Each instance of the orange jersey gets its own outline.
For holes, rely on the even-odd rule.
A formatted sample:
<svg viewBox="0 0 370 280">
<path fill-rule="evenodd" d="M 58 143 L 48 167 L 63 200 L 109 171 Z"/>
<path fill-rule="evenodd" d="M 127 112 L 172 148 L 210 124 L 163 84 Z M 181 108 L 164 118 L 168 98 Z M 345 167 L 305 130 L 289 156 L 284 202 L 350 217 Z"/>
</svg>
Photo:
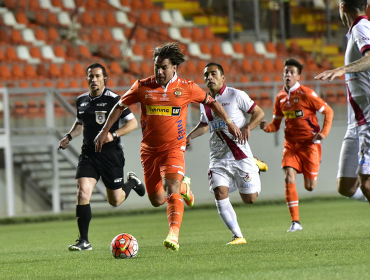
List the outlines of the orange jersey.
<svg viewBox="0 0 370 280">
<path fill-rule="evenodd" d="M 328 107 L 330 108 L 314 91 L 307 87 L 300 85 L 298 82 L 290 91 L 288 94 L 285 89 L 284 89 L 279 92 L 276 97 L 273 113 L 274 114 L 273 119 L 281 119 L 285 116 L 285 139 L 291 142 L 300 142 L 310 140 L 314 137 L 314 133 L 320 132 L 320 127 L 316 115 L 317 110 L 321 113 Z"/>
<path fill-rule="evenodd" d="M 141 102 L 141 125 L 143 137 L 141 147 L 144 150 L 156 152 L 168 150 L 175 147 L 186 145 L 186 132 L 187 106 L 191 103 L 199 103 L 208 104 L 213 102 L 213 98 L 192 81 L 188 81 L 179 77 L 175 74 L 165 88 L 156 83 L 154 76 L 144 79 L 136 81 L 132 86 L 121 98 L 120 103 L 124 104 L 128 106 L 134 103 Z"/>
</svg>

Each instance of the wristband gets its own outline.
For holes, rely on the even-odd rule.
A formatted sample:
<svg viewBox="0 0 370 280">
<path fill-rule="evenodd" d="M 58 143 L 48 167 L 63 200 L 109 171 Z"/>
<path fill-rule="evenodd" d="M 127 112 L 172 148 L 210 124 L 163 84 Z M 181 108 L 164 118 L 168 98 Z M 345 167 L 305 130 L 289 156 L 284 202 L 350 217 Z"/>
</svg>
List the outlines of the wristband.
<svg viewBox="0 0 370 280">
<path fill-rule="evenodd" d="M 231 118 L 227 118 L 229 119 L 226 119 L 225 123 L 228 124 L 232 123 L 232 119 Z"/>
<path fill-rule="evenodd" d="M 114 140 L 118 138 L 118 136 L 116 132 L 112 132 L 111 134 L 112 134 Z"/>
<path fill-rule="evenodd" d="M 73 138 L 72 138 L 71 134 L 68 133 L 64 135 L 66 136 L 64 137 L 68 137 L 69 141 L 72 141 Z"/>
</svg>

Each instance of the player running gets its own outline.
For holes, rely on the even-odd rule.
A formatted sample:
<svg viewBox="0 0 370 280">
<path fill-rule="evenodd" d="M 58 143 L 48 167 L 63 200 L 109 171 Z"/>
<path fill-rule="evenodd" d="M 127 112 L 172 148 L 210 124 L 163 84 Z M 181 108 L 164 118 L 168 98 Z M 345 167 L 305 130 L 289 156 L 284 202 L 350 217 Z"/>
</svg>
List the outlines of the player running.
<svg viewBox="0 0 370 280">
<path fill-rule="evenodd" d="M 235 125 L 240 128 L 242 135 L 241 142 L 234 141 L 232 135 L 227 131 L 225 123 L 206 106 L 200 105 L 201 114 L 200 121 L 187 137 L 187 148 L 191 145 L 192 139 L 202 135 L 210 129 L 210 161 L 208 175 L 210 187 L 210 191 L 214 193 L 217 210 L 221 219 L 233 235 L 232 241 L 226 245 L 246 244 L 247 242 L 242 233 L 238 223 L 235 211 L 229 199 L 229 193 L 238 190 L 243 202 L 247 204 L 251 204 L 255 202 L 261 189 L 261 184 L 259 174 L 259 169 L 257 166 L 248 142 L 250 131 L 257 127 L 264 116 L 264 112 L 245 92 L 229 87 L 224 84 L 225 80 L 224 72 L 222 66 L 216 63 L 209 63 L 205 66 L 204 73 L 204 80 L 207 86 L 210 90 L 210 95 L 223 106 L 225 110 Z M 247 114 L 252 114 L 248 123 Z M 267 171 L 267 165 L 260 161 L 259 164 L 264 164 Z"/>
<path fill-rule="evenodd" d="M 290 59 L 285 62 L 283 78 L 285 87 L 277 94 L 274 107 L 272 123 L 268 124 L 264 119 L 260 124 L 260 128 L 269 133 L 274 132 L 279 130 L 282 119 L 285 117 L 285 140 L 283 154 L 282 165 L 285 175 L 285 189 L 286 201 L 291 217 L 292 222 L 288 232 L 292 232 L 302 230 L 302 226 L 299 221 L 298 196 L 295 185 L 297 173 L 303 173 L 304 179 L 304 186 L 306 190 L 313 191 L 316 186 L 318 173 L 321 160 L 321 142 L 328 134 L 332 125 L 333 111 L 315 92 L 307 87 L 300 85 L 299 81 L 303 66 L 296 59 Z M 316 116 L 316 112 L 320 112 L 325 116 L 322 129 L 321 131 Z"/>
<path fill-rule="evenodd" d="M 370 119 L 370 23 L 366 15 L 367 0 L 341 0 L 339 11 L 343 24 L 349 28 L 347 35 L 348 41 L 345 56 L 345 66 L 340 67 L 332 70 L 328 70 L 316 76 L 315 79 L 332 81 L 332 80 L 345 74 L 348 100 L 348 117 L 347 130 L 341 147 L 337 177 L 338 192 L 342 195 L 363 202 L 370 201 L 370 126 L 369 128 Z"/>
<path fill-rule="evenodd" d="M 191 103 L 200 103 L 204 104 L 216 113 L 225 123 L 230 134 L 238 140 L 241 136 L 241 132 L 228 116 L 222 106 L 193 82 L 178 77 L 176 71 L 179 65 L 185 61 L 184 55 L 176 43 L 167 43 L 162 46 L 155 48 L 153 56 L 154 64 L 154 76 L 136 81 L 128 91 L 124 94 L 111 112 L 105 125 L 101 132 L 96 138 L 96 150 L 100 151 L 107 138 L 108 131 L 123 109 L 134 103 L 141 102 L 141 125 L 143 137 L 141 144 L 141 160 L 144 171 L 144 179 L 149 199 L 153 207 L 158 207 L 167 202 L 167 216 L 169 227 L 169 234 L 163 243 L 165 247 L 175 251 L 179 249 L 178 239 L 184 210 L 183 199 L 188 206 L 193 206 L 194 198 L 190 188 L 190 178 L 185 176 L 185 164 L 184 155 L 186 147 L 186 130 L 187 106 Z"/>
</svg>

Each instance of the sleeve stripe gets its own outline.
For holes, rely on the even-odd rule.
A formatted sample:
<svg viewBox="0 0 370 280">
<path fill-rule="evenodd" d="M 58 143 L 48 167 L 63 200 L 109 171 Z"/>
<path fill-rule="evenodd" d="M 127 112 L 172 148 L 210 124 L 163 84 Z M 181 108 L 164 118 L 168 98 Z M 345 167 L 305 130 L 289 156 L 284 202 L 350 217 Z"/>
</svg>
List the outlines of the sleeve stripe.
<svg viewBox="0 0 370 280">
<path fill-rule="evenodd" d="M 322 113 L 324 111 L 325 107 L 325 105 L 321 107 L 318 111 L 318 112 Z"/>
<path fill-rule="evenodd" d="M 256 105 L 256 103 L 253 103 L 253 104 L 250 108 L 247 113 L 250 114 Z"/>
<path fill-rule="evenodd" d="M 364 53 L 370 50 L 370 45 L 365 45 L 365 46 L 361 48 L 361 54 L 364 55 Z"/>
<path fill-rule="evenodd" d="M 273 119 L 282 119 L 284 117 L 280 116 L 273 115 Z"/>
</svg>

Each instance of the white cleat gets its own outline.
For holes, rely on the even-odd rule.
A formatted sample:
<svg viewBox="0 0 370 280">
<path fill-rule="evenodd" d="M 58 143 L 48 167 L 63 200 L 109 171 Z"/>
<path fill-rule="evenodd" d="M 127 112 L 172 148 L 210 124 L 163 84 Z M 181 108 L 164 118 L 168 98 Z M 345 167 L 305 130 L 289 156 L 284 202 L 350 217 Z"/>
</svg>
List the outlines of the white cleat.
<svg viewBox="0 0 370 280">
<path fill-rule="evenodd" d="M 287 232 L 291 232 L 300 231 L 304 228 L 302 226 L 299 222 L 293 221 L 295 222 L 292 222 L 290 227 L 287 231 Z"/>
</svg>

